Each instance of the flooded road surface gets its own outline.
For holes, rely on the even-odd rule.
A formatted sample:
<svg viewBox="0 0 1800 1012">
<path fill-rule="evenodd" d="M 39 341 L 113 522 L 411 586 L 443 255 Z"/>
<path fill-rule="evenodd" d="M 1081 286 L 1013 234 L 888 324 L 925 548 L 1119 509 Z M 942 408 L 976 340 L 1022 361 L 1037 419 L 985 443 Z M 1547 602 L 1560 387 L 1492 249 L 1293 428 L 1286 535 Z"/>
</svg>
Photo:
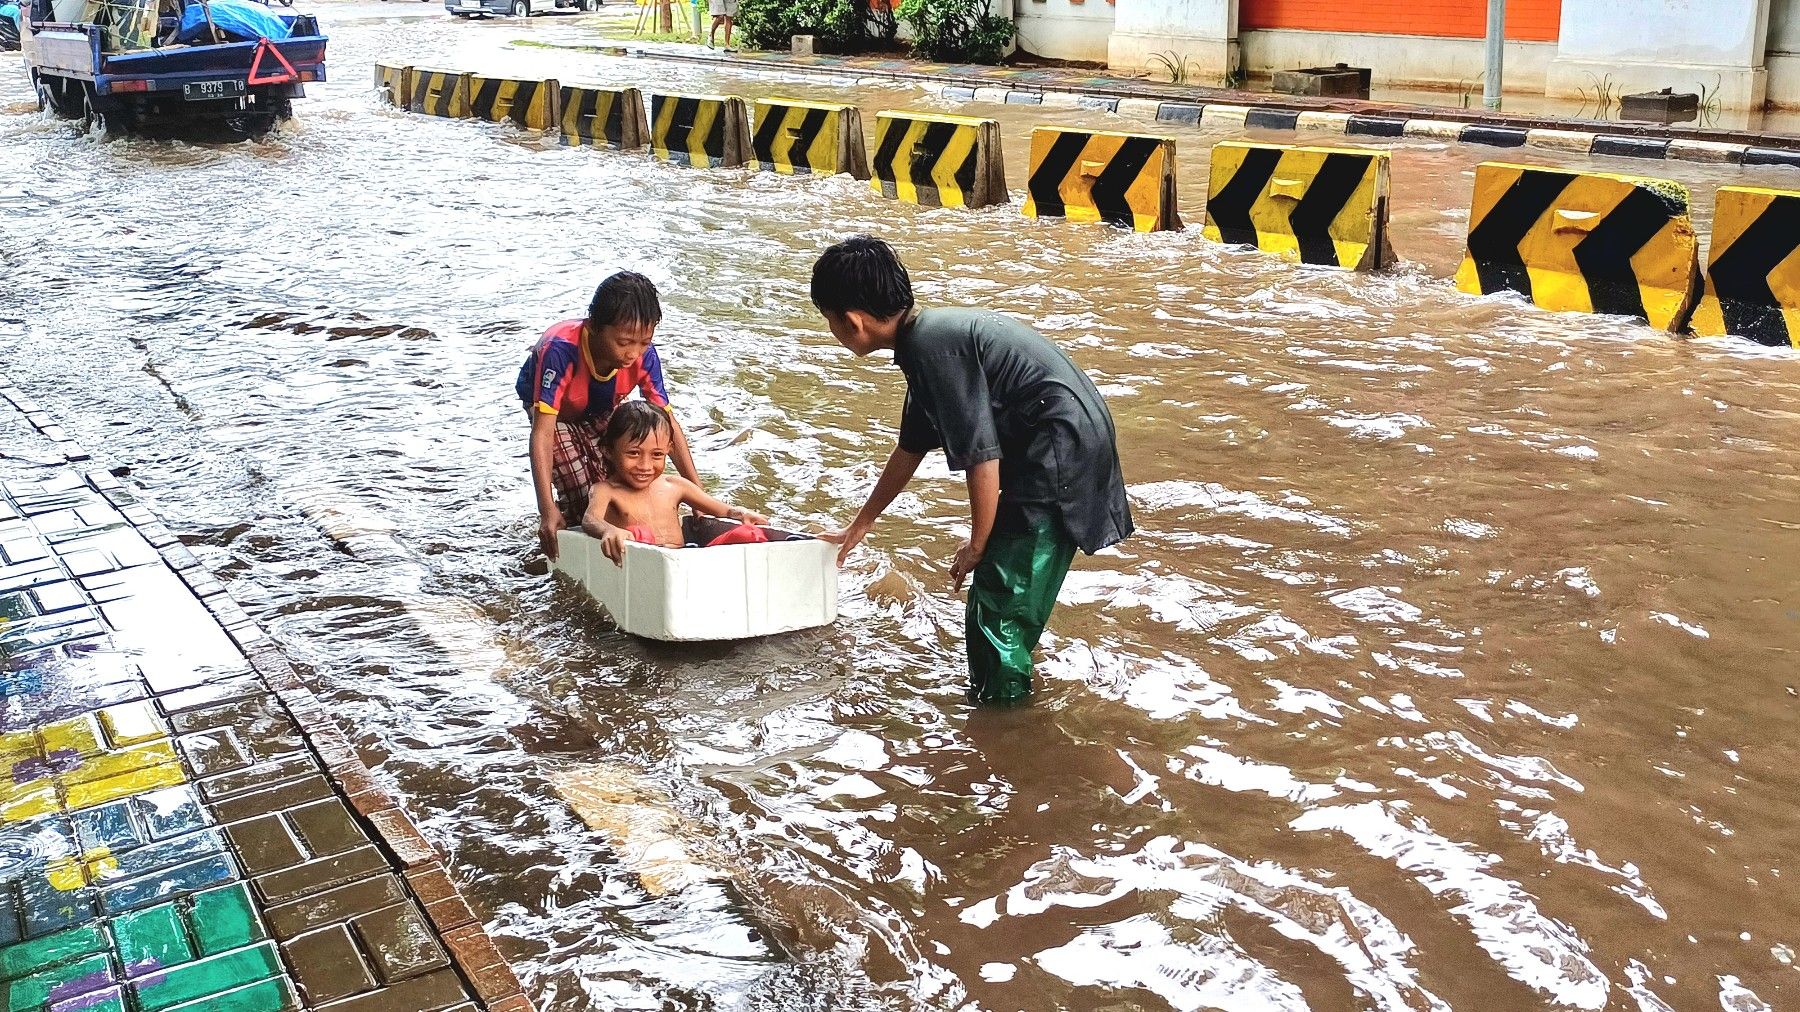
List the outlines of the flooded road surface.
<svg viewBox="0 0 1800 1012">
<path fill-rule="evenodd" d="M 940 106 L 914 89 L 741 78 L 696 67 L 509 46 L 584 37 L 581 19 L 451 24 L 433 6 L 327 6 L 334 79 L 301 105 L 299 123 L 259 146 L 100 141 L 34 113 L 17 64 L 0 65 L 0 354 L 6 371 L 89 446 L 133 467 L 130 481 L 267 625 L 454 865 L 543 1009 L 1780 1009 L 1800 995 L 1800 893 L 1793 840 L 1800 762 L 1800 358 L 1731 342 L 1679 341 L 1618 320 L 1560 316 L 1451 290 L 1475 163 L 1490 156 L 1670 173 L 1693 185 L 1703 220 L 1719 183 L 1797 184 L 1800 175 L 1417 144 L 1395 146 L 1396 273 L 1369 277 L 1294 268 L 1184 232 L 1147 236 L 1019 217 L 1016 206 L 969 213 L 901 208 L 854 182 L 684 170 L 617 153 L 559 149 L 505 127 L 412 117 L 376 106 L 365 84 L 376 57 L 736 94 L 850 95 L 865 108 Z M 664 290 L 663 350 L 678 407 L 713 490 L 791 523 L 847 522 L 892 442 L 902 386 L 896 369 L 839 350 L 805 301 L 810 261 L 826 243 L 865 229 L 897 243 L 926 302 L 980 304 L 1030 318 L 1096 377 L 1115 413 L 1140 532 L 1117 551 L 1077 562 L 1052 628 L 1036 707 L 972 712 L 964 703 L 959 614 L 946 572 L 966 512 L 961 484 L 936 461 L 853 559 L 836 628 L 734 645 L 668 647 L 619 636 L 574 589 L 529 572 L 534 525 L 514 375 L 534 334 L 579 311 L 604 273 L 639 268 Z M 669 793 L 697 847 L 738 875 L 655 897 L 552 791 L 551 780 L 598 763 L 635 771 Z M 1004 121 L 1013 187 L 1023 186 L 1025 135 L 1036 122 L 1123 124 L 1101 115 L 969 105 Z M 1209 133 L 1181 131 L 1183 216 L 1198 226 Z M 390 532 L 402 550 L 346 555 L 307 516 Z"/>
</svg>

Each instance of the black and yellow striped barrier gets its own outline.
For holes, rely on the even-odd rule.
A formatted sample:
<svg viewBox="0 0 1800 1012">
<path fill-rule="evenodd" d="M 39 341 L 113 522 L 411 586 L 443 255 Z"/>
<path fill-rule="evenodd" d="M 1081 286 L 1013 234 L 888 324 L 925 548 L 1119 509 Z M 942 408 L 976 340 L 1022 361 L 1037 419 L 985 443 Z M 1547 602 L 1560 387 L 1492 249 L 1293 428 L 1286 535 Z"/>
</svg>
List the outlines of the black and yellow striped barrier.
<svg viewBox="0 0 1800 1012">
<path fill-rule="evenodd" d="M 1722 187 L 1717 193 L 1704 293 L 1690 323 L 1694 332 L 1704 336 L 1741 336 L 1766 345 L 1800 347 L 1800 255 L 1800 192 L 1746 187 Z"/>
<path fill-rule="evenodd" d="M 767 99 L 755 101 L 752 167 L 782 174 L 811 174 L 828 175 L 847 173 L 858 179 L 870 178 L 860 112 L 856 105 L 811 102 L 786 99 Z"/>
<path fill-rule="evenodd" d="M 1477 167 L 1466 255 L 1455 276 L 1458 289 L 1474 295 L 1516 290 L 1544 309 L 1634 316 L 1662 330 L 1677 331 L 1685 325 L 1699 288 L 1697 240 L 1690 220 L 1688 190 L 1673 181 L 1637 176 L 1578 172 L 1521 164 L 1484 163 Z"/>
<path fill-rule="evenodd" d="M 1027 191 L 1023 214 L 1030 217 L 1062 217 L 1075 221 L 1102 222 L 1146 232 L 1181 228 L 1176 201 L 1175 140 L 1165 137 L 1041 127 L 1033 130 Z"/>
<path fill-rule="evenodd" d="M 408 77 L 408 107 L 412 112 L 451 118 L 466 118 L 470 116 L 469 89 L 470 75 L 457 72 L 414 67 Z"/>
<path fill-rule="evenodd" d="M 563 145 L 578 147 L 582 146 L 605 147 L 630 151 L 643 147 L 649 140 L 649 130 L 641 92 L 636 88 L 617 89 L 564 85 L 560 91 L 560 137 Z"/>
<path fill-rule="evenodd" d="M 998 123 L 987 119 L 906 112 L 882 111 L 877 114 L 876 152 L 872 164 L 872 186 L 886 197 L 923 206 L 979 207 L 1007 203 L 1002 146 Z"/>
<path fill-rule="evenodd" d="M 651 99 L 651 148 L 653 156 L 661 160 L 697 167 L 735 167 L 744 165 L 750 160 L 748 111 L 745 101 L 740 97 L 652 94 Z"/>
<path fill-rule="evenodd" d="M 1314 147 L 1227 141 L 1213 147 L 1204 234 L 1215 241 L 1252 246 L 1300 263 L 1372 271 L 1391 265 L 1396 259 L 1388 235 L 1389 156 L 1387 152 L 1367 149 Z"/>
<path fill-rule="evenodd" d="M 494 122 L 512 122 L 527 129 L 549 130 L 558 124 L 557 107 L 559 87 L 558 81 L 491 77 L 471 75 L 469 79 L 469 104 L 472 117 Z"/>
<path fill-rule="evenodd" d="M 374 84 L 380 98 L 384 103 L 406 109 L 410 105 L 408 85 L 412 74 L 412 68 L 404 65 L 396 65 L 377 63 L 374 69 Z"/>
</svg>

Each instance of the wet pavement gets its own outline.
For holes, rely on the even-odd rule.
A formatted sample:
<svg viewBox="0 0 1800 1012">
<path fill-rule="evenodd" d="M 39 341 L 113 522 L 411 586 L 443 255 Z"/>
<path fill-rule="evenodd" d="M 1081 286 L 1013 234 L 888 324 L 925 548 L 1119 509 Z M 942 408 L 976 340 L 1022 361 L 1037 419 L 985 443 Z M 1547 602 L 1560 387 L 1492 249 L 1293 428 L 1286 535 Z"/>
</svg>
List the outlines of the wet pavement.
<svg viewBox="0 0 1800 1012">
<path fill-rule="evenodd" d="M 109 471 L 95 464 L 35 403 L 0 376 L 0 748 L 0 963 L 0 1006 L 11 1012 L 282 1012 L 293 1009 L 529 1012 L 531 1007 L 424 838 L 385 792 L 260 629 Z"/>
<path fill-rule="evenodd" d="M 267 144 L 220 146 L 98 140 L 34 113 L 21 74 L 0 64 L 0 352 L 12 377 L 84 443 L 133 469 L 124 481 L 265 629 L 435 844 L 540 1008 L 554 1009 L 1764 1008 L 1793 1004 L 1800 909 L 1791 845 L 1800 734 L 1800 531 L 1793 516 L 1800 359 L 1739 341 L 1676 340 L 1620 319 L 1557 315 L 1453 291 L 1474 167 L 1494 150 L 1393 138 L 1395 272 L 1368 276 L 1302 269 L 1201 238 L 1207 149 L 1220 138 L 1296 139 L 1290 131 L 1175 127 L 1185 231 L 1147 236 L 1018 216 L 1027 134 L 1038 123 L 1117 128 L 1123 120 L 1093 111 L 947 103 L 913 84 L 821 82 L 516 44 L 596 42 L 582 16 L 452 23 L 426 4 L 325 5 L 334 75 Z M 806 272 L 825 243 L 867 229 L 897 243 L 926 302 L 980 304 L 1029 318 L 1095 376 L 1115 415 L 1140 534 L 1114 552 L 1078 561 L 1050 630 L 1039 705 L 1019 712 L 970 711 L 962 702 L 961 609 L 946 580 L 966 509 L 961 484 L 934 462 L 849 563 L 840 623 L 828 630 L 741 644 L 672 648 L 619 636 L 574 589 L 541 576 L 514 378 L 533 335 L 580 310 L 603 274 L 629 266 L 658 282 L 668 314 L 658 334 L 675 401 L 711 490 L 796 525 L 845 523 L 891 445 L 901 390 L 891 363 L 850 359 L 806 304 Z M 410 116 L 377 105 L 368 74 L 376 59 L 695 92 L 846 98 L 864 108 L 977 109 L 1001 121 L 1016 205 L 971 212 L 897 207 L 854 181 L 687 170 L 617 153 L 565 149 L 509 127 Z M 687 837 L 732 876 L 656 895 L 556 789 L 599 763 L 631 770 L 663 795 Z M 1795 186 L 1791 169 L 1669 163 L 1656 170 L 1692 187 L 1702 237 L 1717 185 Z M 1502 157 L 1631 173 L 1643 161 L 1532 150 Z"/>
</svg>

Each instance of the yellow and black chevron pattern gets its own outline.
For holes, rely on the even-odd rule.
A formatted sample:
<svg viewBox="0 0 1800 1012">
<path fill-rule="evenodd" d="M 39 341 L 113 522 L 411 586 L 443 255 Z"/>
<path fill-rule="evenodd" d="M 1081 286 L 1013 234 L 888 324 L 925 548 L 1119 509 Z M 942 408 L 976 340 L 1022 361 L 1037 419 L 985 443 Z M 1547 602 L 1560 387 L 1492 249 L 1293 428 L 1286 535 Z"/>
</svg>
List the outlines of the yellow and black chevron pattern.
<svg viewBox="0 0 1800 1012">
<path fill-rule="evenodd" d="M 653 156 L 661 160 L 696 167 L 735 167 L 744 165 L 750 160 L 748 111 L 745 101 L 738 97 L 652 94 L 651 99 L 651 147 Z"/>
<path fill-rule="evenodd" d="M 1000 125 L 995 120 L 905 112 L 883 111 L 877 114 L 876 152 L 872 164 L 872 186 L 886 197 L 923 206 L 978 207 L 1007 203 Z"/>
<path fill-rule="evenodd" d="M 1388 236 L 1389 155 L 1383 150 L 1316 147 L 1225 141 L 1213 147 L 1204 234 L 1214 241 L 1252 246 L 1301 263 L 1357 270 L 1382 269 L 1396 260 Z"/>
<path fill-rule="evenodd" d="M 528 129 L 547 130 L 557 125 L 557 106 L 560 90 L 558 81 L 490 77 L 471 75 L 469 79 L 469 97 L 470 113 L 474 118 L 497 122 L 512 122 Z"/>
<path fill-rule="evenodd" d="M 855 105 L 810 102 L 787 99 L 768 99 L 755 101 L 755 127 L 752 146 L 753 168 L 784 174 L 830 174 L 847 173 L 858 179 L 870 178 L 860 112 Z"/>
<path fill-rule="evenodd" d="M 374 69 L 374 84 L 380 98 L 384 103 L 406 109 L 409 105 L 408 85 L 413 72 L 409 66 L 377 63 Z"/>
<path fill-rule="evenodd" d="M 1028 217 L 1063 217 L 1075 221 L 1102 222 L 1146 232 L 1181 228 L 1176 202 L 1175 140 L 1165 137 L 1041 127 L 1033 130 L 1026 202 L 1022 211 Z"/>
<path fill-rule="evenodd" d="M 1767 345 L 1800 347 L 1800 232 L 1800 192 L 1748 187 L 1723 187 L 1717 193 L 1703 297 L 1694 312 L 1691 325 L 1695 333 L 1705 336 L 1736 335 Z"/>
<path fill-rule="evenodd" d="M 1615 314 L 1637 317 L 1662 330 L 1677 331 L 1685 325 L 1699 287 L 1697 240 L 1689 214 L 1688 190 L 1673 181 L 1635 176 L 1578 172 L 1521 164 L 1483 163 L 1476 170 L 1467 252 L 1455 276 L 1458 289 L 1475 295 L 1515 290 L 1548 310 Z"/>
<path fill-rule="evenodd" d="M 409 75 L 408 94 L 408 107 L 412 112 L 451 118 L 466 118 L 470 117 L 469 89 L 470 75 L 463 73 L 414 67 Z"/>
<path fill-rule="evenodd" d="M 565 85 L 560 90 L 560 134 L 563 145 L 605 147 L 623 150 L 636 150 L 648 143 L 649 131 L 641 92 L 636 88 L 615 89 Z"/>
</svg>

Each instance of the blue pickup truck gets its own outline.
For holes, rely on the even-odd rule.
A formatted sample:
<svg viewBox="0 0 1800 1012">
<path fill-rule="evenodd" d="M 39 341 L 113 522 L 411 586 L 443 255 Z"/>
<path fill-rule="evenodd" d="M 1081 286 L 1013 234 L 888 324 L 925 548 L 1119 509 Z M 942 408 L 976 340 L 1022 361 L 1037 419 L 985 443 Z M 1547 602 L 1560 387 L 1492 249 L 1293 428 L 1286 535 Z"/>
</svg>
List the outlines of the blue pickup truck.
<svg viewBox="0 0 1800 1012">
<path fill-rule="evenodd" d="M 86 3 L 85 10 L 107 20 L 105 24 L 54 20 L 66 1 L 33 0 L 22 34 L 22 49 L 41 106 L 61 117 L 80 120 L 109 132 L 170 136 L 212 135 L 257 138 L 291 115 L 291 101 L 304 95 L 304 84 L 325 80 L 326 39 L 313 16 L 271 13 L 283 38 L 247 38 L 241 26 L 234 34 L 223 4 L 205 8 L 205 36 L 190 42 L 198 8 L 183 8 L 183 16 L 152 19 L 158 0 L 127 0 L 141 16 L 139 25 L 117 15 L 118 3 Z"/>
</svg>

